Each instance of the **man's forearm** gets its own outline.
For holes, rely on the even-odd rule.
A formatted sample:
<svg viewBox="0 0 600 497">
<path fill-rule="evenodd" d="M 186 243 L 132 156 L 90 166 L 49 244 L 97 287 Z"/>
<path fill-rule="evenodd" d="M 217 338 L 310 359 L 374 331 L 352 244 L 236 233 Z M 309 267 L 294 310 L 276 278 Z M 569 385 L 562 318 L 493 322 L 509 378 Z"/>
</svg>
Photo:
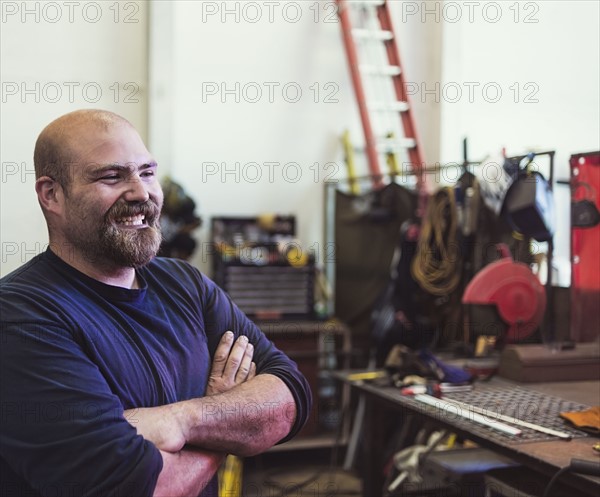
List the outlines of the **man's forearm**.
<svg viewBox="0 0 600 497">
<path fill-rule="evenodd" d="M 225 458 L 225 454 L 187 447 L 176 453 L 161 451 L 163 462 L 163 468 L 158 478 L 153 497 L 187 497 L 193 495 L 199 495 L 211 480 Z"/>
<path fill-rule="evenodd" d="M 242 456 L 249 456 L 265 451 L 287 435 L 293 426 L 296 416 L 296 408 L 294 399 L 289 389 L 281 379 L 273 375 L 262 374 L 222 394 L 180 402 L 172 405 L 184 431 L 185 443 L 206 449 L 222 451 Z"/>
<path fill-rule="evenodd" d="M 234 342 L 232 333 L 228 332 L 223 335 L 215 353 L 205 397 L 177 402 L 172 404 L 147 408 L 135 408 L 124 411 L 124 415 L 130 424 L 136 428 L 138 433 L 164 451 L 178 453 L 186 444 L 202 449 L 247 456 L 263 452 L 288 435 L 296 419 L 297 411 L 294 397 L 285 383 L 279 378 L 271 374 L 256 375 L 256 368 L 252 360 L 253 348 L 246 338 L 241 336 Z"/>
</svg>

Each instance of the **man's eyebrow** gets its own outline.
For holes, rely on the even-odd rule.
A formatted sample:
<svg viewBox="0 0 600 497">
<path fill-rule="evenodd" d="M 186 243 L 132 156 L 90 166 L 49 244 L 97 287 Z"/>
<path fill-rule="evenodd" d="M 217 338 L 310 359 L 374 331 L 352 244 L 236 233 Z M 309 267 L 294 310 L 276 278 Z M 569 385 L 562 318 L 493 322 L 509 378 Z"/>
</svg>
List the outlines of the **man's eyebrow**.
<svg viewBox="0 0 600 497">
<path fill-rule="evenodd" d="M 111 171 L 126 172 L 130 173 L 136 170 L 143 170 L 151 168 L 155 168 L 159 165 L 154 161 L 148 161 L 150 162 L 145 162 L 139 165 L 135 163 L 128 163 L 124 164 L 116 163 L 102 165 L 98 165 L 99 167 L 94 168 L 89 172 L 93 175 L 100 175 L 107 172 Z"/>
</svg>

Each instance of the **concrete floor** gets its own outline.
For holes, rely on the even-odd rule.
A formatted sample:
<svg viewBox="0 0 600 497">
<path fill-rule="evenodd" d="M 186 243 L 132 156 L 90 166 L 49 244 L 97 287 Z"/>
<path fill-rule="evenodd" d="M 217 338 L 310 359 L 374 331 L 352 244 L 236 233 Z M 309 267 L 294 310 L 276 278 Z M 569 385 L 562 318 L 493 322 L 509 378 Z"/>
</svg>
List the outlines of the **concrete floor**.
<svg viewBox="0 0 600 497">
<path fill-rule="evenodd" d="M 361 495 L 361 480 L 354 475 L 341 469 L 341 464 L 332 470 L 327 451 L 294 451 L 296 452 L 266 454 L 244 461 L 243 497 L 355 497 Z"/>
</svg>

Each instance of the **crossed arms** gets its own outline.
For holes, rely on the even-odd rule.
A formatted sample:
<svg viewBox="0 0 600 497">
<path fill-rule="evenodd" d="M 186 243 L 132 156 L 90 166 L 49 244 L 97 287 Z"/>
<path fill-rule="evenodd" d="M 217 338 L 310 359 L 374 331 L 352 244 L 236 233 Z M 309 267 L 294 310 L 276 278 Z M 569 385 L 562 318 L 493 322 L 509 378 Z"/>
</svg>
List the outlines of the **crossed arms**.
<svg viewBox="0 0 600 497">
<path fill-rule="evenodd" d="M 282 380 L 271 374 L 256 375 L 256 366 L 253 360 L 253 347 L 245 336 L 241 336 L 234 342 L 233 333 L 227 332 L 223 336 L 215 352 L 208 382 L 206 396 L 157 407 L 125 410 L 126 418 L 144 438 L 154 443 L 161 453 L 164 467 L 159 475 L 154 493 L 154 497 L 198 495 L 211 479 L 228 453 L 245 456 L 257 454 L 273 446 L 290 432 L 296 418 L 296 406 L 291 392 Z"/>
</svg>

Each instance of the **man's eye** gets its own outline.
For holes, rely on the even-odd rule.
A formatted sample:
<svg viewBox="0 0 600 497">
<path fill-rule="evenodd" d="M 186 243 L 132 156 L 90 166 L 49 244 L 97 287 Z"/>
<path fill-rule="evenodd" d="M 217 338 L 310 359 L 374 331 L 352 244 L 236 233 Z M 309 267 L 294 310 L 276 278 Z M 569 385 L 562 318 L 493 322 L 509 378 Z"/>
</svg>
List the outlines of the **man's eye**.
<svg viewBox="0 0 600 497">
<path fill-rule="evenodd" d="M 119 179 L 120 177 L 120 176 L 116 174 L 112 174 L 110 175 L 106 175 L 101 177 L 100 179 L 106 181 L 114 181 Z"/>
<path fill-rule="evenodd" d="M 144 171 L 141 175 L 141 176 L 146 177 L 153 177 L 155 175 L 154 171 L 150 170 L 146 171 Z"/>
</svg>

